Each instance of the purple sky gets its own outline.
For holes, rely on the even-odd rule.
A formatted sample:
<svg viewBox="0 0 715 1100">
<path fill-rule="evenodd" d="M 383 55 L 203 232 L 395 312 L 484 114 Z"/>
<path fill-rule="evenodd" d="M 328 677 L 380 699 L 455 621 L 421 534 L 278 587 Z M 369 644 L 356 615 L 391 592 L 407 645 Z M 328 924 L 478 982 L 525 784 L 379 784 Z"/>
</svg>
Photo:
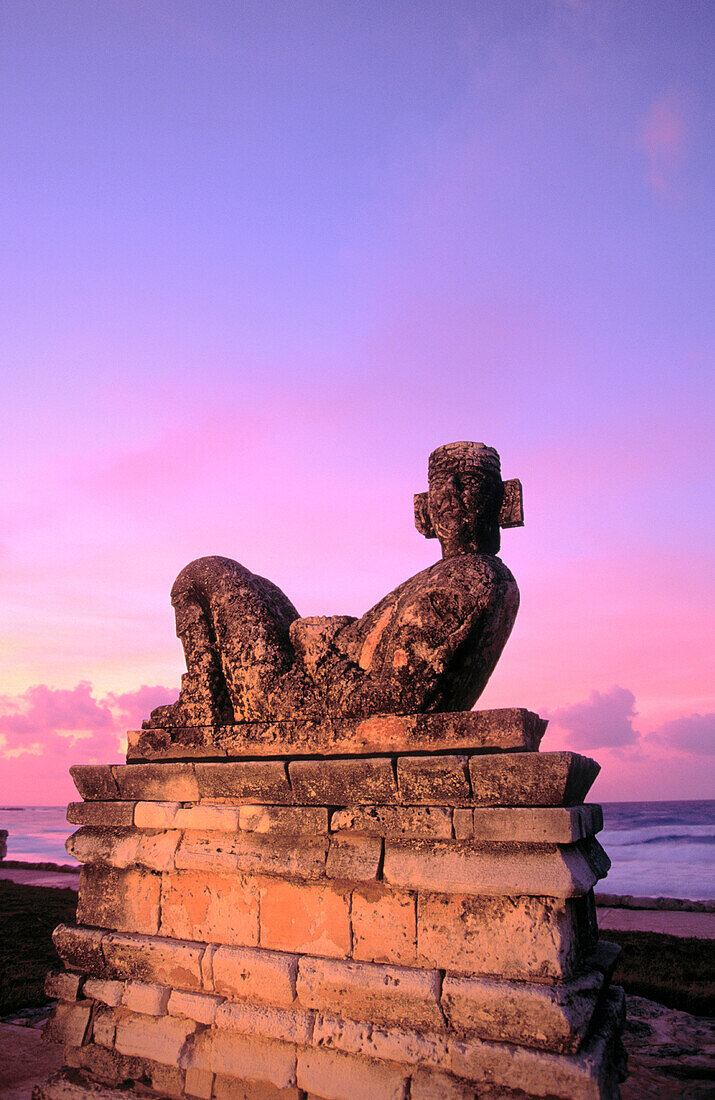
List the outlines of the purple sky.
<svg viewBox="0 0 715 1100">
<path fill-rule="evenodd" d="M 712 525 L 708 494 L 712 464 L 713 8 L 695 0 L 518 0 L 292 3 L 206 0 L 3 0 L 0 13 L 3 376 L 1 591 L 0 801 L 57 803 L 70 796 L 69 762 L 120 759 L 120 733 L 176 693 L 183 664 L 167 593 L 178 570 L 193 557 L 218 552 L 280 583 L 302 614 L 359 613 L 437 555 L 412 527 L 412 493 L 426 488 L 426 456 L 438 443 L 481 439 L 500 450 L 504 475 L 524 482 L 527 526 L 504 534 L 502 554 L 522 589 L 522 607 L 512 638 L 479 706 L 527 706 L 552 717 L 544 747 L 590 752 L 604 765 L 593 794 L 605 800 L 712 796 Z"/>
</svg>

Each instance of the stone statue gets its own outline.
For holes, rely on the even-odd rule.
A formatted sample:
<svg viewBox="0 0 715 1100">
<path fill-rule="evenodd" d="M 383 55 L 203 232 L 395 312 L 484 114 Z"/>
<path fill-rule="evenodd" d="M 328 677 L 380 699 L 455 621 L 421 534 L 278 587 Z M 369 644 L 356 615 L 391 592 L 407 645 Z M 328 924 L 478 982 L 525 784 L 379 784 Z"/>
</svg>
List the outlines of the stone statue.
<svg viewBox="0 0 715 1100">
<path fill-rule="evenodd" d="M 415 523 L 425 537 L 439 539 L 443 559 L 403 583 L 358 619 L 348 616 L 302 618 L 278 586 L 224 557 L 203 557 L 184 567 L 170 591 L 187 666 L 177 703 L 154 710 L 147 727 L 215 725 L 305 717 L 427 713 L 470 709 L 486 685 L 512 629 L 519 603 L 519 591 L 511 572 L 496 555 L 500 547 L 500 527 L 523 525 L 520 482 L 502 482 L 498 452 L 482 443 L 456 442 L 440 447 L 429 456 L 428 492 L 415 496 Z"/>
</svg>

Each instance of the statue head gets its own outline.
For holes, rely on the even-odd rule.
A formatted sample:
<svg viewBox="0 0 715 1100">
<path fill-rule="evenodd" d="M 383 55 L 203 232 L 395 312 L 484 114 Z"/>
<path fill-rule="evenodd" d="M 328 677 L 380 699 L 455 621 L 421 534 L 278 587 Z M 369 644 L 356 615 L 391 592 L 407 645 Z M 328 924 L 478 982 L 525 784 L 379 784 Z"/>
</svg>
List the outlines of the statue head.
<svg viewBox="0 0 715 1100">
<path fill-rule="evenodd" d="M 439 539 L 445 558 L 467 553 L 496 554 L 500 548 L 500 526 L 514 526 L 523 524 L 520 483 L 516 481 L 504 483 L 501 477 L 500 459 L 496 450 L 482 443 L 462 441 L 443 445 L 431 453 L 428 465 L 429 491 L 415 496 L 415 523 L 425 537 Z"/>
</svg>

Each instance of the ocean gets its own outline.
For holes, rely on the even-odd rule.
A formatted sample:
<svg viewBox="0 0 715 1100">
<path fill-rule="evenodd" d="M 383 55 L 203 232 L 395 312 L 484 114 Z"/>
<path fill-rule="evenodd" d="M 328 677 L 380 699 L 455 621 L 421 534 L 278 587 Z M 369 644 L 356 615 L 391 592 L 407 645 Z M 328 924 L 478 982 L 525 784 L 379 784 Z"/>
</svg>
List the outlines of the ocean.
<svg viewBox="0 0 715 1100">
<path fill-rule="evenodd" d="M 601 881 L 597 889 L 608 893 L 710 900 L 715 899 L 715 800 L 692 801 L 603 803 L 605 827 L 599 838 L 611 859 L 612 869 L 606 879 Z M 0 807 L 0 829 L 8 830 L 8 859 L 36 862 L 75 863 L 64 849 L 65 840 L 75 829 L 65 821 L 65 807 Z"/>
</svg>

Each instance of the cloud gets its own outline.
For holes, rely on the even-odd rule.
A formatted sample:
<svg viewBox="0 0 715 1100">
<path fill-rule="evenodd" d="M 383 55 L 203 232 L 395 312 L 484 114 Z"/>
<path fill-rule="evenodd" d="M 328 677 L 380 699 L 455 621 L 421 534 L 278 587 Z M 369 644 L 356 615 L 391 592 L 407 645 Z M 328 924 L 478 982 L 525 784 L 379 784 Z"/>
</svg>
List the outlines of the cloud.
<svg viewBox="0 0 715 1100">
<path fill-rule="evenodd" d="M 610 692 L 604 693 L 593 691 L 588 700 L 556 710 L 549 715 L 550 723 L 565 732 L 571 747 L 589 749 L 604 747 L 615 748 L 636 744 L 639 736 L 632 726 L 632 720 L 637 714 L 634 708 L 635 696 L 627 689 L 615 686 Z"/>
<path fill-rule="evenodd" d="M 710 755 L 715 753 L 715 713 L 700 714 L 694 713 L 690 715 L 684 715 L 664 723 L 650 734 L 648 740 L 663 745 L 680 753 L 689 755 L 694 754 Z"/>
<path fill-rule="evenodd" d="M 650 185 L 659 197 L 669 199 L 674 197 L 677 180 L 684 160 L 687 129 L 683 109 L 671 95 L 666 94 L 654 100 L 644 120 L 638 136 L 638 146 L 647 158 L 647 174 Z"/>
</svg>

